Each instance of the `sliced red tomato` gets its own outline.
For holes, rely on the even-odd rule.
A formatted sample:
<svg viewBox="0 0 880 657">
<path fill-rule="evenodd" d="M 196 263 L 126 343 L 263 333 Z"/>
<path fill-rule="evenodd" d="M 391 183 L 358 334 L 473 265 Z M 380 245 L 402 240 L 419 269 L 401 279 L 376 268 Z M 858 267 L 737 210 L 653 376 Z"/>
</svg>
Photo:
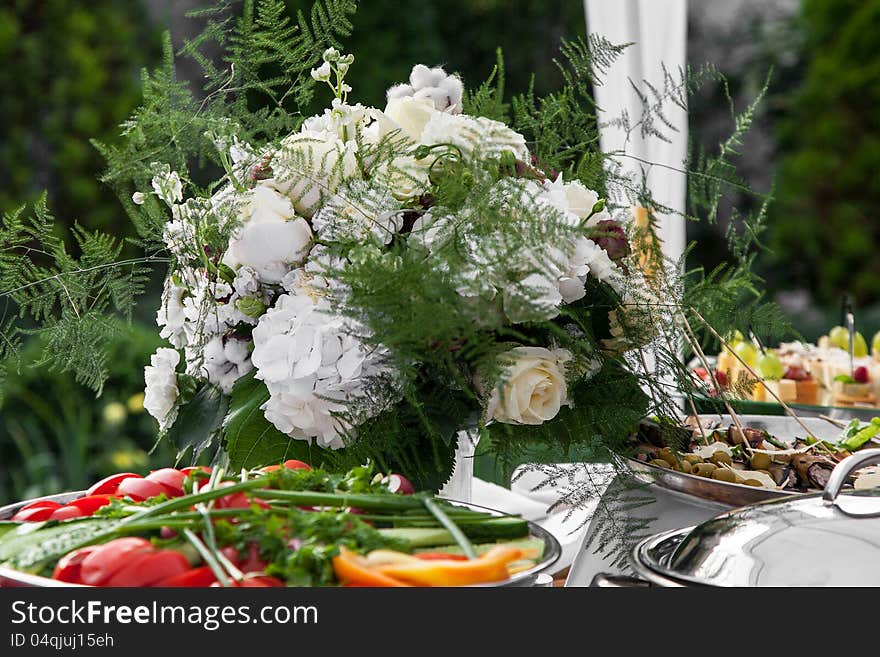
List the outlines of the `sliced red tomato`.
<svg viewBox="0 0 880 657">
<path fill-rule="evenodd" d="M 41 521 L 49 519 L 54 512 L 60 508 L 60 504 L 58 507 L 45 506 L 35 507 L 18 511 L 11 519 L 12 521 L 19 522 L 32 522 Z"/>
<path fill-rule="evenodd" d="M 19 512 L 34 508 L 58 508 L 64 505 L 57 502 L 49 500 L 37 500 L 21 507 L 18 511 Z"/>
<path fill-rule="evenodd" d="M 150 586 L 160 581 L 183 573 L 190 569 L 190 564 L 184 555 L 174 550 L 165 549 L 138 554 L 106 581 L 105 586 L 114 587 L 139 587 Z"/>
<path fill-rule="evenodd" d="M 212 570 L 209 566 L 200 566 L 171 576 L 157 582 L 152 586 L 161 587 L 209 587 L 218 581 Z"/>
<path fill-rule="evenodd" d="M 284 462 L 284 466 L 289 469 L 294 470 L 299 469 L 312 470 L 311 466 L 304 462 L 297 460 L 292 459 Z"/>
<path fill-rule="evenodd" d="M 98 586 L 102 585 L 106 582 L 116 573 L 131 562 L 132 558 L 144 552 L 151 552 L 155 549 L 148 540 L 136 537 L 124 537 L 116 539 L 97 547 L 97 549 L 86 557 L 82 563 L 81 574 L 82 582 L 89 585 Z"/>
<path fill-rule="evenodd" d="M 231 582 L 231 587 L 255 588 L 258 587 L 284 587 L 285 583 L 280 579 L 260 573 L 246 573 L 244 578 L 240 581 L 235 581 Z M 219 587 L 220 583 L 214 583 L 212 587 Z"/>
<path fill-rule="evenodd" d="M 117 489 L 116 494 L 120 496 L 128 496 L 137 501 L 141 501 L 166 493 L 166 489 L 159 483 L 142 478 L 129 477 L 120 482 Z"/>
<path fill-rule="evenodd" d="M 82 583 L 81 578 L 81 569 L 82 563 L 86 557 L 96 550 L 100 546 L 88 546 L 69 553 L 63 556 L 56 564 L 52 577 L 59 581 L 78 584 Z"/>
<path fill-rule="evenodd" d="M 89 514 L 84 513 L 82 510 L 75 506 L 66 505 L 54 510 L 49 517 L 50 520 L 65 520 L 73 518 L 82 517 Z"/>
<path fill-rule="evenodd" d="M 432 560 L 444 560 L 467 561 L 468 557 L 458 554 L 438 552 L 424 552 L 413 555 L 419 559 L 431 561 Z"/>
<path fill-rule="evenodd" d="M 84 515 L 90 516 L 100 507 L 110 504 L 112 496 L 108 495 L 91 495 L 76 499 L 70 502 L 65 506 L 69 507 L 73 506 L 81 510 Z"/>
<path fill-rule="evenodd" d="M 269 504 L 263 500 L 255 498 L 252 499 L 243 492 L 238 492 L 218 498 L 215 502 L 215 507 L 219 509 L 232 509 L 241 508 L 245 509 L 250 508 L 253 503 L 263 508 L 269 508 Z M 229 481 L 219 482 L 218 487 L 221 488 L 231 486 L 236 482 Z"/>
<path fill-rule="evenodd" d="M 126 478 L 139 478 L 142 476 L 135 473 L 125 472 L 111 475 L 99 481 L 86 491 L 86 495 L 89 496 L 99 494 L 107 494 L 112 495 L 116 494 L 118 485 Z"/>
<path fill-rule="evenodd" d="M 184 495 L 183 483 L 186 476 L 182 471 L 172 468 L 164 468 L 154 471 L 145 477 L 146 480 L 156 482 L 165 488 L 169 497 L 178 497 Z"/>
</svg>

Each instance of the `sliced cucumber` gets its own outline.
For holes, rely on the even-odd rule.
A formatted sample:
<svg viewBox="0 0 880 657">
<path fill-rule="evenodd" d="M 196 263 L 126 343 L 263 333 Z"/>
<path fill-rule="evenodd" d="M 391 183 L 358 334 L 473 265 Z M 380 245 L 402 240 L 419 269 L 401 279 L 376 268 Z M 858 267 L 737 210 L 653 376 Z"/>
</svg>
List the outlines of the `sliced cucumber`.
<svg viewBox="0 0 880 657">
<path fill-rule="evenodd" d="M 468 538 L 489 541 L 501 539 L 524 538 L 528 536 L 528 523 L 521 518 L 504 516 L 476 523 L 459 523 L 459 527 Z M 398 527 L 378 530 L 384 535 L 405 540 L 414 548 L 447 545 L 455 542 L 453 537 L 447 530 L 439 528 Z"/>
</svg>

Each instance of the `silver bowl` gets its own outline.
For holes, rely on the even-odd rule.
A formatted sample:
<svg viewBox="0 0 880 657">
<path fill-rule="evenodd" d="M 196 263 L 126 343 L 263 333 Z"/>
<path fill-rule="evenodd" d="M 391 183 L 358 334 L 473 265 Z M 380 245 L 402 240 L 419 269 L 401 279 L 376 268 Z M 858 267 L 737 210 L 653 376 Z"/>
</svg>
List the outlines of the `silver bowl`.
<svg viewBox="0 0 880 657">
<path fill-rule="evenodd" d="M 553 566 L 559 559 L 562 552 L 560 544 L 551 533 L 531 521 L 528 521 L 530 537 L 543 540 L 544 548 L 541 560 L 532 567 L 517 573 L 507 580 L 500 582 L 472 585 L 476 587 L 521 587 L 534 585 L 539 575 Z M 25 573 L 0 565 L 0 587 L 81 587 L 81 585 L 67 583 L 44 577 Z M 17 502 L 0 508 L 0 520 L 8 520 L 23 506 L 39 500 L 47 500 L 64 504 L 84 495 L 86 491 L 79 491 L 53 495 Z M 493 509 L 448 499 L 452 503 L 475 510 L 483 511 L 499 516 L 509 515 Z"/>
</svg>

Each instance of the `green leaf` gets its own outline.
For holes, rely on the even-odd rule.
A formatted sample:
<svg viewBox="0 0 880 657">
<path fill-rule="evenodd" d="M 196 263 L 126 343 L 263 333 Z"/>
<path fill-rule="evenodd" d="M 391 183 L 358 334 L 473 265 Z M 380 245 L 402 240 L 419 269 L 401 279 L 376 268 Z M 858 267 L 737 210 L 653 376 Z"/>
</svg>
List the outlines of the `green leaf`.
<svg viewBox="0 0 880 657">
<path fill-rule="evenodd" d="M 229 400 L 215 385 L 207 384 L 200 388 L 191 401 L 180 407 L 175 422 L 165 435 L 177 446 L 180 455 L 192 447 L 193 453 L 193 462 L 197 459 L 201 452 L 213 443 L 217 436 L 227 412 Z"/>
<path fill-rule="evenodd" d="M 326 451 L 312 446 L 305 441 L 292 439 L 275 428 L 266 418 L 260 407 L 269 399 L 269 393 L 264 383 L 254 378 L 254 372 L 237 381 L 233 389 L 228 413 L 223 423 L 224 439 L 231 467 L 235 469 L 260 467 L 272 463 L 278 463 L 290 458 L 300 459 L 314 465 L 320 453 Z"/>
<path fill-rule="evenodd" d="M 119 524 L 120 520 L 89 518 L 82 521 L 66 522 L 47 527 L 45 523 L 26 523 L 19 525 L 16 529 L 3 534 L 0 540 L 0 563 L 12 562 L 17 569 L 35 573 L 43 564 L 91 541 Z"/>
</svg>

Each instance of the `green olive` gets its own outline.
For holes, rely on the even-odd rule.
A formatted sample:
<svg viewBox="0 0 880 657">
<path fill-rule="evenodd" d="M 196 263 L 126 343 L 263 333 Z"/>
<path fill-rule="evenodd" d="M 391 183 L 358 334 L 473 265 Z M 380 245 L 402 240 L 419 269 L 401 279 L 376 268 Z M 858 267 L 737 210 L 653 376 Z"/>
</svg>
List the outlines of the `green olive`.
<svg viewBox="0 0 880 657">
<path fill-rule="evenodd" d="M 741 482 L 744 485 L 755 487 L 762 487 L 763 485 L 759 480 L 753 479 L 746 479 Z"/>
<path fill-rule="evenodd" d="M 701 457 L 695 454 L 685 454 L 682 458 L 683 460 L 692 465 L 698 464 L 704 461 Z"/>
<path fill-rule="evenodd" d="M 716 480 L 732 483 L 735 483 L 737 480 L 737 476 L 732 470 L 725 468 L 718 468 L 712 472 L 712 478 Z"/>
<path fill-rule="evenodd" d="M 654 459 L 649 462 L 649 464 L 667 469 L 671 469 L 670 464 L 666 460 L 660 459 Z"/>
<path fill-rule="evenodd" d="M 713 472 L 717 469 L 717 466 L 711 463 L 701 463 L 693 465 L 690 472 L 695 475 L 703 477 L 711 477 Z"/>
<path fill-rule="evenodd" d="M 717 465 L 726 464 L 731 464 L 732 460 L 731 456 L 727 453 L 721 450 L 718 450 L 712 454 L 712 455 L 708 460 Z"/>
<path fill-rule="evenodd" d="M 767 454 L 755 452 L 752 455 L 749 462 L 752 469 L 755 470 L 767 470 L 771 464 L 771 457 Z"/>
</svg>

